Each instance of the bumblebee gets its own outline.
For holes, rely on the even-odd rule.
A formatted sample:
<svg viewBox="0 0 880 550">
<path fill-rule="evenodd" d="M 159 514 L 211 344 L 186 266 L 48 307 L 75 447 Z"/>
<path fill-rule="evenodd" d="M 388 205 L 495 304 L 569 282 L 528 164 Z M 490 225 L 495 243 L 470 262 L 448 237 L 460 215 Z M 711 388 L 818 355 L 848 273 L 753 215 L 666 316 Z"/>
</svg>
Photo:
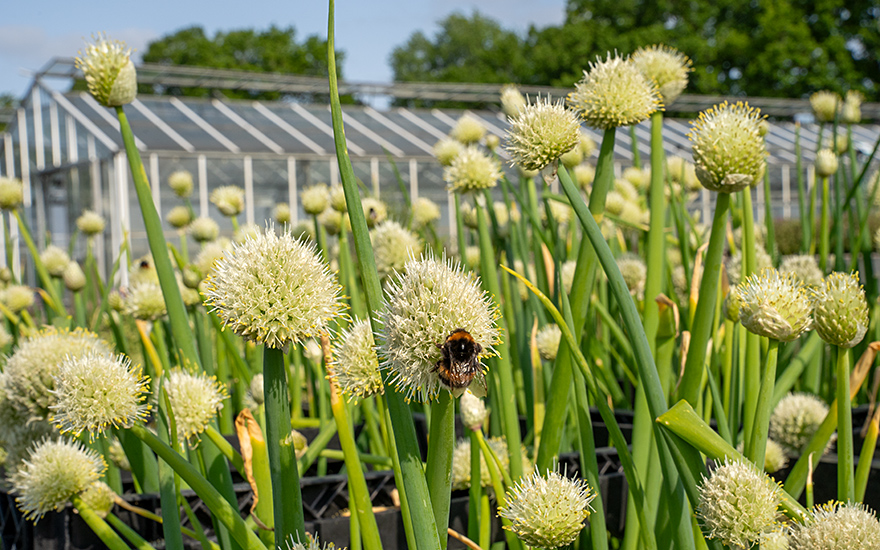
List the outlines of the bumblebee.
<svg viewBox="0 0 880 550">
<path fill-rule="evenodd" d="M 477 343 L 471 334 L 463 328 L 457 328 L 450 333 L 443 344 L 436 344 L 441 351 L 441 357 L 431 372 L 437 372 L 442 383 L 451 389 L 459 389 L 468 387 L 476 375 L 481 372 L 481 366 L 479 356 L 483 349 L 481 345 Z"/>
</svg>

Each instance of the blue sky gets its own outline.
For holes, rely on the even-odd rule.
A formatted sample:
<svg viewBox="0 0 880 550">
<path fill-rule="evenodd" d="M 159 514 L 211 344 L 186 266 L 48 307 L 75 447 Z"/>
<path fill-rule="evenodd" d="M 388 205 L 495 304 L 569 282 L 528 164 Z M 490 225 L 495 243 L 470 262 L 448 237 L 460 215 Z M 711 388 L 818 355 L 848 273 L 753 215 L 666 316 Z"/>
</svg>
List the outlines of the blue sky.
<svg viewBox="0 0 880 550">
<path fill-rule="evenodd" d="M 39 69 L 53 56 L 72 56 L 82 47 L 83 39 L 96 32 L 107 32 L 111 37 L 124 40 L 132 47 L 143 50 L 148 41 L 183 27 L 200 23 L 209 33 L 237 28 L 265 28 L 271 25 L 295 27 L 300 38 L 313 34 L 326 35 L 327 2 L 302 1 L 248 0 L 235 2 L 198 0 L 111 1 L 97 0 L 8 0 L 3 3 L 0 24 L 0 91 L 22 96 L 31 80 L 31 73 Z M 346 58 L 343 66 L 347 79 L 384 82 L 391 80 L 392 73 L 388 61 L 392 49 L 403 42 L 417 29 L 432 36 L 437 29 L 436 22 L 453 12 L 471 13 L 475 9 L 501 22 L 504 27 L 525 32 L 530 24 L 541 26 L 562 23 L 566 0 L 386 0 L 378 1 L 336 0 L 337 47 L 345 51 Z"/>
</svg>

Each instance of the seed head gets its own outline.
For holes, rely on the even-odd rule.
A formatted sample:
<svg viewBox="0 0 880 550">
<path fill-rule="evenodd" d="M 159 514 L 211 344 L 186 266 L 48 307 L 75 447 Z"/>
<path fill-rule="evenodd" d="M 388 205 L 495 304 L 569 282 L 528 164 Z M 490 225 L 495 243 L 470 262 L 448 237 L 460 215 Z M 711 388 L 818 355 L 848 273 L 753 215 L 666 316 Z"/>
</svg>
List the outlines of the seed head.
<svg viewBox="0 0 880 550">
<path fill-rule="evenodd" d="M 86 45 L 85 54 L 81 51 L 75 60 L 75 64 L 83 73 L 90 93 L 98 103 L 106 107 L 113 107 L 120 106 L 130 103 L 135 99 L 137 91 L 137 80 L 135 67 L 130 58 L 132 51 L 121 41 L 111 40 L 105 35 L 93 36 L 94 43 Z"/>
<path fill-rule="evenodd" d="M 319 215 L 328 207 L 330 198 L 329 193 L 329 187 L 325 184 L 321 183 L 309 187 L 303 190 L 300 195 L 300 201 L 306 213 L 312 215 Z"/>
<path fill-rule="evenodd" d="M 198 242 L 203 243 L 216 240 L 219 235 L 219 227 L 217 223 L 209 217 L 198 217 L 189 224 L 189 230 L 192 237 Z"/>
<path fill-rule="evenodd" d="M 91 210 L 84 210 L 82 214 L 77 218 L 76 223 L 79 230 L 88 237 L 103 233 L 105 226 L 105 220 L 101 215 Z"/>
<path fill-rule="evenodd" d="M 486 133 L 486 129 L 482 122 L 470 114 L 466 114 L 459 118 L 449 135 L 454 139 L 465 145 L 470 145 L 479 143 L 483 138 Z"/>
<path fill-rule="evenodd" d="M 549 96 L 542 99 L 538 97 L 536 101 L 525 106 L 516 117 L 510 117 L 505 148 L 512 157 L 511 165 L 518 165 L 527 170 L 541 170 L 557 160 L 565 153 L 572 150 L 580 143 L 580 124 L 575 113 L 565 108 L 563 101 L 552 102 Z"/>
<path fill-rule="evenodd" d="M 861 120 L 861 104 L 864 99 L 864 95 L 860 92 L 856 90 L 849 90 L 845 96 L 841 112 L 841 121 L 846 124 L 858 124 Z"/>
<path fill-rule="evenodd" d="M 830 344 L 849 349 L 862 341 L 868 329 L 868 307 L 864 290 L 859 284 L 857 275 L 836 272 L 827 276 L 814 291 L 813 298 L 815 328 L 821 338 Z"/>
<path fill-rule="evenodd" d="M 371 197 L 366 197 L 361 200 L 361 203 L 368 227 L 372 228 L 384 222 L 388 217 L 386 204 L 381 200 Z M 348 217 L 344 217 L 347 223 Z"/>
<path fill-rule="evenodd" d="M 502 111 L 510 118 L 516 117 L 526 106 L 526 100 L 518 88 L 518 87 L 512 84 L 506 84 L 501 89 L 500 99 L 502 107 Z"/>
<path fill-rule="evenodd" d="M 735 461 L 726 461 L 713 471 L 709 478 L 704 477 L 699 489 L 699 499 L 697 514 L 709 538 L 717 538 L 724 544 L 733 548 L 750 548 L 754 542 L 758 541 L 763 533 L 771 530 L 775 522 L 777 508 L 781 500 L 781 489 L 765 474 L 758 472 L 752 464 Z"/>
<path fill-rule="evenodd" d="M 437 220 L 442 216 L 438 205 L 429 199 L 424 197 L 420 197 L 412 203 L 412 214 L 413 228 L 420 229 Z"/>
<path fill-rule="evenodd" d="M 816 287 L 821 283 L 823 276 L 815 256 L 809 255 L 793 255 L 783 257 L 779 269 L 780 273 L 792 273 L 805 287 Z"/>
<path fill-rule="evenodd" d="M 740 301 L 740 321 L 746 329 L 755 334 L 783 342 L 789 342 L 795 340 L 804 332 L 810 329 L 812 324 L 812 304 L 805 287 L 791 274 L 781 274 L 772 267 L 752 275 L 738 286 L 738 294 Z"/>
<path fill-rule="evenodd" d="M 459 439 L 456 443 L 453 453 L 452 478 L 452 490 L 468 489 L 471 484 L 471 474 L 470 459 L 471 445 L 469 439 Z M 491 448 L 498 457 L 504 470 L 509 472 L 509 460 L 508 447 L 504 437 L 494 437 L 486 440 L 487 445 Z M 491 487 L 492 483 L 484 454 L 480 453 L 481 470 L 480 475 L 480 482 L 482 487 Z"/>
<path fill-rule="evenodd" d="M 450 191 L 461 193 L 472 192 L 494 187 L 502 174 L 499 163 L 486 155 L 479 148 L 471 146 L 464 149 L 444 170 L 443 177 Z"/>
<path fill-rule="evenodd" d="M 489 415 L 483 400 L 468 390 L 462 394 L 460 401 L 460 406 L 462 422 L 465 427 L 475 431 L 480 429 Z"/>
<path fill-rule="evenodd" d="M 231 251 L 214 263 L 214 268 L 206 282 L 206 304 L 212 306 L 225 325 L 244 338 L 275 348 L 282 348 L 292 341 L 297 343 L 324 330 L 330 320 L 340 314 L 343 306 L 339 299 L 340 286 L 316 251 L 314 246 L 295 239 L 286 229 L 279 237 L 271 227 L 258 237 L 233 246 Z"/>
<path fill-rule="evenodd" d="M 78 263 L 74 261 L 71 261 L 63 273 L 62 278 L 66 288 L 72 292 L 77 292 L 83 289 L 87 282 L 86 277 L 82 269 Z"/>
<path fill-rule="evenodd" d="M 40 254 L 40 259 L 51 276 L 56 277 L 61 277 L 70 262 L 70 258 L 66 251 L 59 247 L 54 245 L 49 245 Z"/>
<path fill-rule="evenodd" d="M 114 506 L 117 495 L 114 490 L 105 483 L 101 481 L 94 481 L 80 496 L 82 499 L 96 514 L 103 519 L 107 516 Z"/>
<path fill-rule="evenodd" d="M 0 177 L 0 207 L 4 210 L 13 210 L 22 204 L 23 200 L 23 185 L 21 181 L 17 179 L 4 177 Z"/>
<path fill-rule="evenodd" d="M 515 533 L 518 538 L 530 546 L 550 549 L 569 545 L 576 539 L 591 511 L 590 503 L 595 497 L 595 493 L 583 479 L 573 480 L 560 473 L 549 471 L 543 476 L 536 470 L 534 474 L 520 479 L 508 492 L 506 505 L 498 511 L 499 516 L 508 519 L 512 524 L 504 528 Z"/>
<path fill-rule="evenodd" d="M 778 443 L 789 458 L 796 459 L 800 457 L 803 449 L 812 438 L 829 412 L 827 405 L 814 395 L 803 393 L 790 393 L 777 404 L 771 416 L 769 426 L 769 437 Z M 828 452 L 833 444 L 833 437 L 824 452 Z"/>
<path fill-rule="evenodd" d="M 632 61 L 609 53 L 605 61 L 597 58 L 596 62 L 590 64 L 590 71 L 584 71 L 584 78 L 576 84 L 575 91 L 569 94 L 568 100 L 571 107 L 578 112 L 589 126 L 600 129 L 607 129 L 635 124 L 647 118 L 654 112 L 663 106 L 657 85 L 642 74 Z"/>
<path fill-rule="evenodd" d="M 349 399 L 358 398 L 365 398 L 384 393 L 383 381 L 380 373 L 376 348 L 370 322 L 365 319 L 357 322 L 343 332 L 340 345 L 336 348 L 333 362 L 328 368 L 328 374 L 343 394 L 348 395 Z"/>
<path fill-rule="evenodd" d="M 459 141 L 453 139 L 445 138 L 437 142 L 433 148 L 433 152 L 439 163 L 444 166 L 450 166 L 457 156 L 463 152 L 465 148 Z"/>
<path fill-rule="evenodd" d="M 14 313 L 18 313 L 33 306 L 35 302 L 35 298 L 33 290 L 29 287 L 21 285 L 9 285 L 0 292 L 0 298 L 10 311 Z"/>
<path fill-rule="evenodd" d="M 841 103 L 841 99 L 840 95 L 834 92 L 824 90 L 815 93 L 810 96 L 810 102 L 816 118 L 819 122 L 833 122 L 837 112 Z"/>
<path fill-rule="evenodd" d="M 285 202 L 280 202 L 275 205 L 273 212 L 273 217 L 276 222 L 280 225 L 282 225 L 290 223 L 291 217 L 291 210 L 289 204 Z"/>
<path fill-rule="evenodd" d="M 168 179 L 168 184 L 177 196 L 184 198 L 191 196 L 194 185 L 192 174 L 185 170 L 178 170 L 171 174 Z"/>
<path fill-rule="evenodd" d="M 669 105 L 677 99 L 686 87 L 688 82 L 688 75 L 692 70 L 692 63 L 689 58 L 674 48 L 663 45 L 652 45 L 652 46 L 640 48 L 633 53 L 631 57 L 634 64 L 645 77 L 652 80 L 657 84 L 661 98 L 665 105 Z"/>
<path fill-rule="evenodd" d="M 402 269 L 407 260 L 422 249 L 418 236 L 394 221 L 385 221 L 370 231 L 370 236 L 378 272 L 381 277 L 386 277 Z"/>
<path fill-rule="evenodd" d="M 862 503 L 837 503 L 831 502 L 813 509 L 811 513 L 812 521 L 804 524 L 797 524 L 792 527 L 791 548 L 797 550 L 880 549 L 880 522 L 873 511 Z"/>
<path fill-rule="evenodd" d="M 712 191 L 728 193 L 736 192 L 756 183 L 762 175 L 765 168 L 766 150 L 764 140 L 760 134 L 760 110 L 749 107 L 747 103 L 739 102 L 731 106 L 726 101 L 700 113 L 698 119 L 691 122 L 692 128 L 688 135 L 693 145 L 693 154 L 696 167 L 696 175 L 703 186 Z"/>
<path fill-rule="evenodd" d="M 192 447 L 197 444 L 198 438 L 219 410 L 223 408 L 223 400 L 227 397 L 224 385 L 219 382 L 215 377 L 204 374 L 191 374 L 181 370 L 172 370 L 163 387 L 167 393 L 176 424 L 178 438 L 187 440 Z"/>
<path fill-rule="evenodd" d="M 161 287 L 158 283 L 151 281 L 144 281 L 132 285 L 129 289 L 127 296 L 125 298 L 125 304 L 124 309 L 126 314 L 131 316 L 136 319 L 147 321 L 155 321 L 166 315 L 167 309 Z"/>
<path fill-rule="evenodd" d="M 70 433 L 77 437 L 84 431 L 88 432 L 91 439 L 104 432 L 108 427 L 127 428 L 146 419 L 151 406 L 143 402 L 145 396 L 149 394 L 148 377 L 144 376 L 141 368 L 133 366 L 127 357 L 93 350 L 81 355 L 68 357 L 60 364 L 54 377 L 54 388 L 52 392 L 55 402 L 50 408 L 53 412 L 51 420 L 61 433 Z"/>
<path fill-rule="evenodd" d="M 405 392 L 407 398 L 426 402 L 435 399 L 443 386 L 436 372 L 437 363 L 441 358 L 440 347 L 453 330 L 460 328 L 466 330 L 482 348 L 482 356 L 494 354 L 494 347 L 499 341 L 499 332 L 495 322 L 498 315 L 495 304 L 480 287 L 478 279 L 464 272 L 458 264 L 429 256 L 408 260 L 403 271 L 387 284 L 384 312 L 382 316 L 383 332 L 379 349 L 383 368 L 391 371 L 392 381 L 399 390 Z M 482 372 L 475 377 L 482 380 Z"/>
<path fill-rule="evenodd" d="M 817 153 L 815 163 L 816 175 L 825 178 L 829 177 L 837 172 L 838 166 L 838 158 L 834 151 L 827 148 L 823 148 Z"/>
<path fill-rule="evenodd" d="M 539 353 L 542 358 L 548 361 L 552 361 L 556 358 L 562 334 L 560 328 L 555 324 L 548 324 L 537 331 L 536 338 L 536 345 Z"/>
<path fill-rule="evenodd" d="M 236 216 L 244 210 L 244 190 L 236 186 L 223 186 L 213 190 L 210 196 L 210 200 L 220 211 L 224 215 L 230 217 Z"/>
</svg>

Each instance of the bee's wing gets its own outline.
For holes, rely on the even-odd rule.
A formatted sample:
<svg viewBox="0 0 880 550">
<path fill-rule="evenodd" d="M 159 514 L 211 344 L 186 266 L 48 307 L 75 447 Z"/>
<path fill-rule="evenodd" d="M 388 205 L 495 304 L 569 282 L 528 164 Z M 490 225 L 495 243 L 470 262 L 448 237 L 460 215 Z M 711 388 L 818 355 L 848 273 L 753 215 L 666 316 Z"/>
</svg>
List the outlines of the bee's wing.
<svg viewBox="0 0 880 550">
<path fill-rule="evenodd" d="M 487 396 L 487 386 L 485 376 L 481 373 L 475 377 L 474 381 L 469 385 L 468 389 L 477 397 L 483 398 Z"/>
</svg>

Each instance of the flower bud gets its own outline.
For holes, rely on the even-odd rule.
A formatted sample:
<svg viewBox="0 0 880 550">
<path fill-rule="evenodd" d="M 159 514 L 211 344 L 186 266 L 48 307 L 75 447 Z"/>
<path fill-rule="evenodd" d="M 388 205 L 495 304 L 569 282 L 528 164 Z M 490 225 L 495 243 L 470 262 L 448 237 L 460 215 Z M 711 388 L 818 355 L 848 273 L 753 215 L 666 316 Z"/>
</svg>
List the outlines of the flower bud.
<svg viewBox="0 0 880 550">
<path fill-rule="evenodd" d="M 810 330 L 812 323 L 812 305 L 805 289 L 801 283 L 790 274 L 780 275 L 776 269 L 768 268 L 757 274 L 753 274 L 737 288 L 740 301 L 740 321 L 746 329 L 755 334 L 783 342 L 795 341 L 804 331 Z"/>
<path fill-rule="evenodd" d="M 29 287 L 21 285 L 8 285 L 0 294 L 0 299 L 12 313 L 18 313 L 34 305 L 35 302 L 34 291 Z"/>
<path fill-rule="evenodd" d="M 244 190 L 236 186 L 223 186 L 213 190 L 210 196 L 210 200 L 218 209 L 224 215 L 228 217 L 238 216 L 244 209 Z"/>
<path fill-rule="evenodd" d="M 253 376 L 249 387 L 249 391 L 252 399 L 253 399 L 257 406 L 259 406 L 263 404 L 265 400 L 264 385 L 264 377 L 262 373 L 258 373 Z"/>
<path fill-rule="evenodd" d="M 632 62 L 644 76 L 656 82 L 663 103 L 669 105 L 677 99 L 686 87 L 688 82 L 688 74 L 692 69 L 692 62 L 688 57 L 672 47 L 661 45 L 655 45 L 647 47 L 640 48 L 632 54 Z"/>
<path fill-rule="evenodd" d="M 176 195 L 182 198 L 187 198 L 192 194 L 194 183 L 191 173 L 185 170 L 179 170 L 174 172 L 169 176 L 168 181 L 169 186 L 174 191 Z"/>
<path fill-rule="evenodd" d="M 861 104 L 864 98 L 863 94 L 860 92 L 855 90 L 851 90 L 846 93 L 841 113 L 841 121 L 846 124 L 858 124 L 861 120 Z"/>
<path fill-rule="evenodd" d="M 189 231 L 192 237 L 198 242 L 203 243 L 213 241 L 217 239 L 219 235 L 219 226 L 215 221 L 208 217 L 198 217 L 189 224 Z"/>
<path fill-rule="evenodd" d="M 123 42 L 112 40 L 103 35 L 93 36 L 95 43 L 86 45 L 85 53 L 79 51 L 80 57 L 75 58 L 75 65 L 83 72 L 89 92 L 98 103 L 106 107 L 113 107 L 125 105 L 132 102 L 136 98 L 137 88 L 136 70 L 130 58 L 131 51 Z"/>
<path fill-rule="evenodd" d="M 48 272 L 53 277 L 61 277 L 70 262 L 70 258 L 65 250 L 55 245 L 49 245 L 40 254 L 40 259 Z"/>
<path fill-rule="evenodd" d="M 813 298 L 815 326 L 817 332 L 822 339 L 830 344 L 846 348 L 850 348 L 858 344 L 865 336 L 868 326 L 868 307 L 864 290 L 859 284 L 857 275 L 835 272 L 826 277 L 815 290 Z"/>
<path fill-rule="evenodd" d="M 315 216 L 321 214 L 328 207 L 330 198 L 328 185 L 321 183 L 309 187 L 303 190 L 300 195 L 300 201 L 304 210 L 307 214 Z"/>
<path fill-rule="evenodd" d="M 565 153 L 573 149 L 578 145 L 580 137 L 580 124 L 575 113 L 565 108 L 563 101 L 551 102 L 549 96 L 529 104 L 515 117 L 509 119 L 510 125 L 508 130 L 505 148 L 512 157 L 512 164 L 518 165 L 528 170 L 541 170 L 557 160 Z M 573 164 L 579 164 L 579 159 Z"/>
<path fill-rule="evenodd" d="M 548 324 L 537 331 L 536 338 L 536 344 L 540 357 L 548 361 L 552 361 L 556 358 L 562 335 L 561 330 L 556 324 Z"/>
<path fill-rule="evenodd" d="M 526 101 L 516 85 L 508 84 L 502 87 L 500 99 L 502 107 L 502 111 L 510 118 L 517 116 L 526 105 Z"/>
<path fill-rule="evenodd" d="M 446 138 L 439 141 L 434 145 L 433 150 L 434 155 L 442 166 L 450 166 L 456 157 L 464 151 L 464 146 L 459 142 L 455 140 Z"/>
<path fill-rule="evenodd" d="M 500 143 L 500 139 L 497 135 L 493 134 L 487 134 L 484 139 L 484 144 L 488 150 L 493 151 L 499 147 Z"/>
<path fill-rule="evenodd" d="M 810 97 L 810 103 L 817 121 L 822 122 L 833 122 L 841 101 L 839 94 L 825 90 L 813 93 Z"/>
<path fill-rule="evenodd" d="M 341 213 L 345 213 L 347 210 L 347 206 L 343 187 L 340 185 L 335 185 L 330 188 L 330 206 L 335 210 Z"/>
<path fill-rule="evenodd" d="M 470 390 L 466 390 L 462 395 L 460 401 L 461 416 L 463 425 L 467 428 L 476 431 L 481 429 L 488 416 L 488 412 L 483 400 L 475 396 Z"/>
<path fill-rule="evenodd" d="M 173 227 L 177 229 L 183 229 L 193 221 L 190 209 L 185 206 L 178 205 L 170 209 L 166 215 L 166 221 Z"/>
<path fill-rule="evenodd" d="M 64 283 L 67 289 L 73 292 L 78 292 L 84 288 L 86 284 L 86 277 L 83 271 L 77 262 L 71 260 L 62 275 Z"/>
<path fill-rule="evenodd" d="M 449 135 L 454 139 L 465 145 L 472 145 L 480 142 L 486 133 L 486 129 L 482 122 L 470 114 L 465 114 L 459 118 Z"/>
<path fill-rule="evenodd" d="M 0 207 L 4 210 L 12 210 L 20 206 L 23 200 L 23 185 L 20 180 L 11 178 L 0 177 Z"/>
<path fill-rule="evenodd" d="M 91 210 L 85 210 L 76 221 L 78 229 L 85 235 L 90 237 L 102 233 L 105 228 L 105 221 L 103 217 L 97 213 Z"/>
<path fill-rule="evenodd" d="M 291 210 L 289 204 L 285 202 L 280 202 L 275 205 L 273 212 L 273 217 L 278 224 L 282 225 L 290 223 L 291 217 Z"/>
<path fill-rule="evenodd" d="M 477 148 L 472 146 L 466 148 L 444 169 L 443 178 L 449 190 L 458 193 L 472 192 L 494 187 L 502 175 L 499 163 L 494 159 L 489 157 Z"/>
<path fill-rule="evenodd" d="M 429 199 L 424 197 L 419 197 L 412 203 L 412 214 L 413 228 L 420 229 L 437 220 L 442 216 L 438 205 Z"/>
<path fill-rule="evenodd" d="M 815 163 L 816 175 L 823 178 L 829 177 L 837 172 L 838 166 L 838 159 L 836 154 L 830 149 L 824 148 L 817 153 Z"/>
</svg>

